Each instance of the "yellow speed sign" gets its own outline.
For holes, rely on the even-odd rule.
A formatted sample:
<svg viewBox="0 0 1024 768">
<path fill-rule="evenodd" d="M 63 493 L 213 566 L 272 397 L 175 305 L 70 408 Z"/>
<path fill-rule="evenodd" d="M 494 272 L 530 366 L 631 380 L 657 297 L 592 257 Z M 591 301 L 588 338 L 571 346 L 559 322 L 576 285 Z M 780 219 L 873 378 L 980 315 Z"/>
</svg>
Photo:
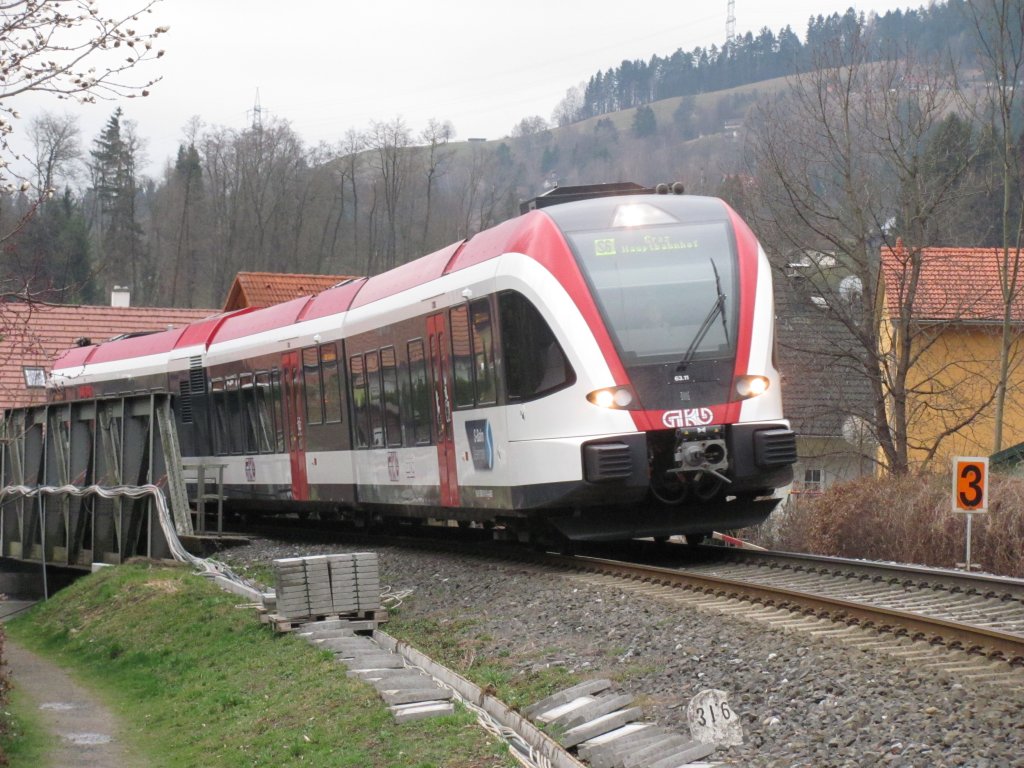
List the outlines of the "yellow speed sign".
<svg viewBox="0 0 1024 768">
<path fill-rule="evenodd" d="M 952 508 L 954 512 L 969 513 L 987 512 L 988 506 L 988 457 L 954 457 L 953 462 L 952 499 Z"/>
</svg>

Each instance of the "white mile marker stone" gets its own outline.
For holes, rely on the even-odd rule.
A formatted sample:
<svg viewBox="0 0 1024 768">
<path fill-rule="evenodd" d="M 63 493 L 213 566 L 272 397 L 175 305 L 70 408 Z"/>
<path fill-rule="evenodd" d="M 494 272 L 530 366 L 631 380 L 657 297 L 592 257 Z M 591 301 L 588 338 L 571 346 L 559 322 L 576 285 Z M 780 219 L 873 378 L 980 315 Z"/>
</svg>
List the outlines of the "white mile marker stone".
<svg viewBox="0 0 1024 768">
<path fill-rule="evenodd" d="M 728 702 L 728 696 L 724 691 L 712 689 L 702 691 L 692 698 L 687 707 L 687 715 L 692 739 L 697 741 L 725 746 L 741 745 L 743 741 L 742 727 L 739 716 Z"/>
</svg>

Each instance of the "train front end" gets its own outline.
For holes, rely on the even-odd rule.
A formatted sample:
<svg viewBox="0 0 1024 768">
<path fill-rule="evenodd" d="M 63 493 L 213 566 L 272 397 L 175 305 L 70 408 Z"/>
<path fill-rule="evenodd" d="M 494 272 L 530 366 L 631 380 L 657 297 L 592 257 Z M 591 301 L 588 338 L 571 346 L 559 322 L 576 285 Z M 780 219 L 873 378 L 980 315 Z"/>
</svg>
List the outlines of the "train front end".
<svg viewBox="0 0 1024 768">
<path fill-rule="evenodd" d="M 594 407 L 627 412 L 644 444 L 648 490 L 641 505 L 564 516 L 551 521 L 569 538 L 611 539 L 632 536 L 699 535 L 763 522 L 778 502 L 777 489 L 789 485 L 796 456 L 796 439 L 783 415 L 780 379 L 774 360 L 774 310 L 770 265 L 754 234 L 731 208 L 718 199 L 671 194 L 601 197 L 552 207 L 545 211 L 559 228 L 571 250 L 590 296 L 575 299 L 581 307 L 592 301 L 598 321 L 590 324 L 609 364 L 610 381 L 587 394 Z M 615 485 L 615 465 L 602 461 L 615 441 L 584 446 L 583 466 L 589 483 Z"/>
</svg>

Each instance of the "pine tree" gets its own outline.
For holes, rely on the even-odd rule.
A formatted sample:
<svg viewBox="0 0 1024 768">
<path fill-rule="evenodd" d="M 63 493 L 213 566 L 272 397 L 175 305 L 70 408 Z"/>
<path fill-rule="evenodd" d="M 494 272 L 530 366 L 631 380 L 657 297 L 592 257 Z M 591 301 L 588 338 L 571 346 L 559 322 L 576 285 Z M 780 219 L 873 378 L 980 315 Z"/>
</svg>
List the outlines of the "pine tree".
<svg viewBox="0 0 1024 768">
<path fill-rule="evenodd" d="M 640 138 L 644 138 L 655 135 L 657 128 L 657 124 L 655 115 L 652 108 L 646 105 L 637 108 L 634 114 L 632 125 L 632 132 L 635 137 Z"/>
<path fill-rule="evenodd" d="M 91 152 L 92 191 L 94 199 L 94 217 L 92 223 L 95 245 L 97 249 L 97 271 L 101 284 L 108 290 L 115 284 L 129 283 L 130 287 L 145 294 L 145 282 L 149 279 L 144 266 L 145 249 L 142 234 L 136 215 L 136 196 L 137 190 L 136 167 L 137 143 L 123 132 L 122 110 L 117 108 L 98 137 L 94 141 L 94 148 Z"/>
<path fill-rule="evenodd" d="M 186 148 L 183 144 L 179 146 L 177 158 L 171 183 L 180 190 L 181 204 L 181 216 L 178 231 L 173 269 L 170 281 L 170 294 L 169 299 L 171 306 L 177 306 L 179 298 L 179 272 L 184 269 L 184 294 L 190 303 L 195 296 L 196 266 L 193 226 L 203 194 L 202 173 L 200 156 L 193 142 Z"/>
</svg>

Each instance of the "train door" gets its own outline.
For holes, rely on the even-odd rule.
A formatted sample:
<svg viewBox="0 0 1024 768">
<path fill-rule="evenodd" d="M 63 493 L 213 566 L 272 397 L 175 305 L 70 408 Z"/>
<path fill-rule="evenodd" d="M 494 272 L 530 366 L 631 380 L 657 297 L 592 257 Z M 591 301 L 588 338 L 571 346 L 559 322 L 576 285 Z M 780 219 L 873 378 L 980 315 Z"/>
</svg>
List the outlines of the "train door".
<svg viewBox="0 0 1024 768">
<path fill-rule="evenodd" d="M 446 506 L 459 506 L 459 497 L 452 411 L 451 388 L 452 384 L 450 348 L 445 315 L 440 313 L 427 317 L 427 324 L 429 353 L 434 405 L 433 414 L 437 444 L 441 505 Z"/>
<path fill-rule="evenodd" d="M 306 432 L 302 367 L 299 352 L 293 351 L 284 354 L 282 358 L 282 378 L 286 448 L 290 457 L 292 496 L 293 500 L 304 501 L 309 499 L 309 492 L 306 468 Z"/>
</svg>

